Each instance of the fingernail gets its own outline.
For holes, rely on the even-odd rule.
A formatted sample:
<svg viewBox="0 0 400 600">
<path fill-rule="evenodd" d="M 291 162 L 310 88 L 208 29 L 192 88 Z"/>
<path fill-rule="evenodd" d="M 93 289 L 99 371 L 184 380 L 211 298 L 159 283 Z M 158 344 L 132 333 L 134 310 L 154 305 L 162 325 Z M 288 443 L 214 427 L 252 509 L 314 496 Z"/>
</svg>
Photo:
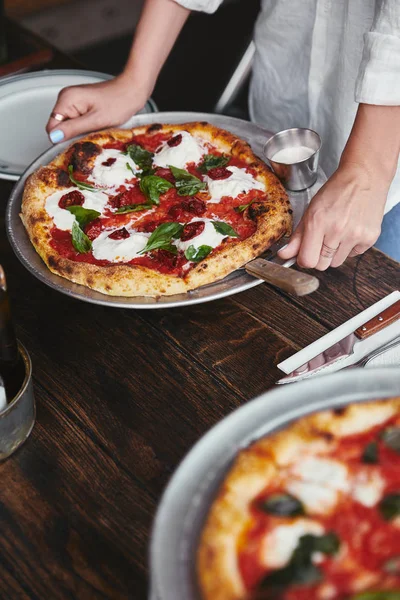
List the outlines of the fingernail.
<svg viewBox="0 0 400 600">
<path fill-rule="evenodd" d="M 52 143 L 54 144 L 60 142 L 65 138 L 64 134 L 62 130 L 57 129 L 50 132 L 49 136 Z"/>
</svg>

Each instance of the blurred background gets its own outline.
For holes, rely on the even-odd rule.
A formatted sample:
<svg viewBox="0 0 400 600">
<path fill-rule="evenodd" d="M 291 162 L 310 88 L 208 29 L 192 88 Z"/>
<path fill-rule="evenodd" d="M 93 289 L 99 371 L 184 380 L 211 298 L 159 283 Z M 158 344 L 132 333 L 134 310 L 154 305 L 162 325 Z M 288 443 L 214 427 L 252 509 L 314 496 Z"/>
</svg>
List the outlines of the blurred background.
<svg viewBox="0 0 400 600">
<path fill-rule="evenodd" d="M 212 112 L 220 96 L 249 46 L 255 21 L 259 8 L 260 0 L 226 0 L 214 16 L 193 12 L 161 74 L 153 94 L 154 99 L 160 110 L 190 110 Z M 82 67 L 115 75 L 121 71 L 127 58 L 132 38 L 143 4 L 142 0 L 4 0 L 5 14 L 61 51 L 73 57 Z M 246 78 L 237 96 L 224 112 L 238 117 L 247 118 L 247 96 L 248 82 Z"/>
</svg>

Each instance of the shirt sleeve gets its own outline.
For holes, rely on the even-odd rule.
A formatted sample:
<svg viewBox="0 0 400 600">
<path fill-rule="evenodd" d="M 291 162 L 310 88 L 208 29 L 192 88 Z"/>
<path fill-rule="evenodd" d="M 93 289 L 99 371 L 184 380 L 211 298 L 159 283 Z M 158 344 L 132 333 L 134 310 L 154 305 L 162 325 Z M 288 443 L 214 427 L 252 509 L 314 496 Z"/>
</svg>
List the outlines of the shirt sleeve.
<svg viewBox="0 0 400 600">
<path fill-rule="evenodd" d="M 378 0 L 373 24 L 371 30 L 364 35 L 364 46 L 362 59 L 356 84 L 355 95 L 356 102 L 369 104 L 384 105 L 400 105 L 400 0 Z"/>
<path fill-rule="evenodd" d="M 209 13 L 213 13 L 217 10 L 224 0 L 173 0 L 178 4 L 190 10 L 199 11 Z"/>
</svg>

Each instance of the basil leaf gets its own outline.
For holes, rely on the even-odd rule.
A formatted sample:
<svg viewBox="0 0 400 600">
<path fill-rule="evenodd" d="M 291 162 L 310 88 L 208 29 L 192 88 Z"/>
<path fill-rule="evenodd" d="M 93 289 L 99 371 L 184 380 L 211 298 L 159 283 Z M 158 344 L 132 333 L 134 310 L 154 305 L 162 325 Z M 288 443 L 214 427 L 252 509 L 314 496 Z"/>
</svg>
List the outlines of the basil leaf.
<svg viewBox="0 0 400 600">
<path fill-rule="evenodd" d="M 297 584 L 310 585 L 316 583 L 322 579 L 322 574 L 320 569 L 311 562 L 308 562 L 303 565 L 297 564 L 290 564 L 283 568 L 272 572 L 262 579 L 260 586 L 262 588 L 270 588 L 275 589 L 284 588 L 292 584 Z"/>
<path fill-rule="evenodd" d="M 202 260 L 214 249 L 210 246 L 206 245 L 202 245 L 196 248 L 191 244 L 186 250 L 184 254 L 187 259 L 193 262 L 198 262 Z"/>
<path fill-rule="evenodd" d="M 142 178 L 140 182 L 140 188 L 146 197 L 149 202 L 153 204 L 159 204 L 159 199 L 160 195 L 164 193 L 173 187 L 173 184 L 163 178 L 153 175 L 147 175 Z"/>
<path fill-rule="evenodd" d="M 240 205 L 234 208 L 234 211 L 238 213 L 241 213 L 245 211 L 254 201 L 255 200 L 251 200 L 250 202 L 246 204 Z"/>
<path fill-rule="evenodd" d="M 400 590 L 381 590 L 383 591 L 378 591 L 364 592 L 351 597 L 350 600 L 400 600 Z"/>
<path fill-rule="evenodd" d="M 66 210 L 73 214 L 81 229 L 83 230 L 86 225 L 93 220 L 100 216 L 101 213 L 95 210 L 91 209 L 87 209 L 79 205 L 75 206 L 66 207 Z"/>
<path fill-rule="evenodd" d="M 75 220 L 72 226 L 72 243 L 75 249 L 80 253 L 86 253 L 90 251 L 92 247 L 92 244 L 90 240 L 87 236 L 82 230 L 79 226 Z"/>
<path fill-rule="evenodd" d="M 150 152 L 138 145 L 134 144 L 129 144 L 131 145 L 127 146 L 126 152 L 139 168 L 145 171 L 151 169 L 154 153 Z"/>
<path fill-rule="evenodd" d="M 388 521 L 391 520 L 400 515 L 400 493 L 392 493 L 384 497 L 380 502 L 378 506 L 381 513 L 384 519 Z"/>
<path fill-rule="evenodd" d="M 80 189 L 88 191 L 92 191 L 95 190 L 95 187 L 85 182 L 82 182 L 75 179 L 73 175 L 73 166 L 69 164 L 68 169 L 70 181 Z"/>
<path fill-rule="evenodd" d="M 147 210 L 153 208 L 153 204 L 149 203 L 147 204 L 136 204 L 128 205 L 118 208 L 115 212 L 115 214 L 125 214 L 133 212 L 137 212 L 143 210 Z"/>
<path fill-rule="evenodd" d="M 152 250 L 159 249 L 163 249 L 177 255 L 177 247 L 171 244 L 172 238 L 177 239 L 181 234 L 184 227 L 180 223 L 168 222 L 162 224 L 155 229 L 151 235 L 144 249 L 139 254 L 146 253 Z"/>
<path fill-rule="evenodd" d="M 169 165 L 171 171 L 176 180 L 175 185 L 178 195 L 183 196 L 190 196 L 194 195 L 201 190 L 206 189 L 206 183 L 201 181 L 200 179 L 192 175 L 186 170 L 177 168 Z"/>
<path fill-rule="evenodd" d="M 378 445 L 376 441 L 372 441 L 366 446 L 363 453 L 361 458 L 362 462 L 370 464 L 374 464 L 378 462 Z"/>
<path fill-rule="evenodd" d="M 321 570 L 312 561 L 312 554 L 317 551 L 330 555 L 336 553 L 341 543 L 335 533 L 331 532 L 321 536 L 315 536 L 310 534 L 302 536 L 297 547 L 293 553 L 289 562 L 286 566 L 280 569 L 273 571 L 263 578 L 260 584 L 261 589 L 269 588 L 276 589 L 284 588 L 292 584 L 308 585 L 313 584 L 321 580 L 322 576 Z"/>
<path fill-rule="evenodd" d="M 382 432 L 380 436 L 385 445 L 396 452 L 400 454 L 400 427 L 389 427 Z"/>
<path fill-rule="evenodd" d="M 224 235 L 232 237 L 239 237 L 239 236 L 235 230 L 228 224 L 224 222 L 218 221 L 212 221 L 212 223 L 216 231 L 221 234 Z"/>
<path fill-rule="evenodd" d="M 338 552 L 340 545 L 340 541 L 337 535 L 333 532 L 329 532 L 325 534 L 318 537 L 312 536 L 313 551 L 322 552 L 323 554 L 332 555 L 336 554 Z"/>
<path fill-rule="evenodd" d="M 229 163 L 230 157 L 223 155 L 218 156 L 213 154 L 209 154 L 204 156 L 202 162 L 198 168 L 200 172 L 205 173 L 214 168 L 220 167 L 224 167 Z"/>
<path fill-rule="evenodd" d="M 260 509 L 267 513 L 279 516 L 293 516 L 304 515 L 305 513 L 303 505 L 298 499 L 291 495 L 282 493 L 283 494 L 273 494 L 259 504 Z"/>
</svg>

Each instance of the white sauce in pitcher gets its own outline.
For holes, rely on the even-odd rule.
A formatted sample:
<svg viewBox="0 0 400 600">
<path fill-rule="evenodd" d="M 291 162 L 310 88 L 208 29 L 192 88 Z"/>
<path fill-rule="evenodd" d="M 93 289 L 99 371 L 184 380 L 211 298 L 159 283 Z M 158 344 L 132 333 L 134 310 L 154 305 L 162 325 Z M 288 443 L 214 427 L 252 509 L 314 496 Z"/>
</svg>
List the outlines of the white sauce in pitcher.
<svg viewBox="0 0 400 600">
<path fill-rule="evenodd" d="M 277 162 L 288 164 L 293 164 L 309 158 L 315 151 L 309 147 L 303 146 L 293 147 L 285 148 L 281 150 L 274 154 L 271 160 Z"/>
</svg>

